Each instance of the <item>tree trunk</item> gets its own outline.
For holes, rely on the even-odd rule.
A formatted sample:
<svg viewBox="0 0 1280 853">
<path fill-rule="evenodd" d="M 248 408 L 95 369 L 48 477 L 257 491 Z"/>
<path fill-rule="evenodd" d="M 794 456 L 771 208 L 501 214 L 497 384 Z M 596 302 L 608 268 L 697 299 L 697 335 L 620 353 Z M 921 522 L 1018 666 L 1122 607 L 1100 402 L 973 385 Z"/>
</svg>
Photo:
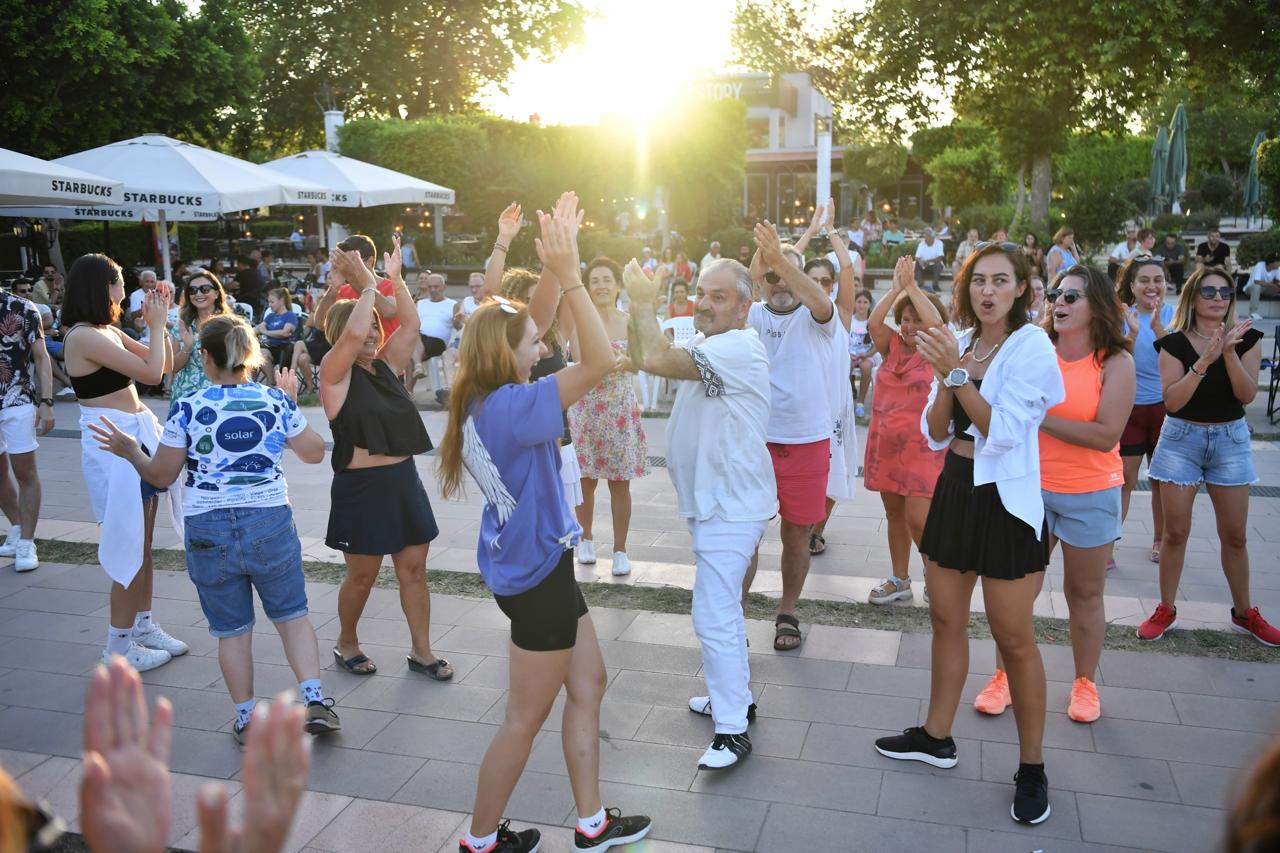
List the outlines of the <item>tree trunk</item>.
<svg viewBox="0 0 1280 853">
<path fill-rule="evenodd" d="M 1009 234 L 1013 233 L 1018 223 L 1021 219 L 1025 205 L 1026 197 L 1026 184 L 1025 180 L 1026 170 L 1026 162 L 1024 161 L 1019 166 L 1017 177 L 1017 192 L 1015 206 L 1011 221 L 1008 227 Z"/>
<path fill-rule="evenodd" d="M 1044 228 L 1048 223 L 1049 210 L 1051 197 L 1052 177 L 1052 159 L 1050 154 L 1038 154 L 1032 163 L 1031 212 L 1032 225 L 1038 228 Z"/>
</svg>

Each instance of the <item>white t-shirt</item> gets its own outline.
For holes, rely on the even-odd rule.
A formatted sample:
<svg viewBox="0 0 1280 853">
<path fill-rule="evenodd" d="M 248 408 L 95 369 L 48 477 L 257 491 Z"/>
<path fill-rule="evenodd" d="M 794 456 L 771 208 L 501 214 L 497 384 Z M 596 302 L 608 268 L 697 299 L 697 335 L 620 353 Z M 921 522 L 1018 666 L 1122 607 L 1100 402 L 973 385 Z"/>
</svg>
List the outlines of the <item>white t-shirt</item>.
<svg viewBox="0 0 1280 853">
<path fill-rule="evenodd" d="M 915 251 L 915 257 L 917 261 L 924 262 L 937 259 L 942 259 L 944 255 L 944 246 L 941 240 L 936 238 L 930 246 L 923 238 L 919 243 Z"/>
<path fill-rule="evenodd" d="M 469 317 L 479 306 L 479 304 L 473 296 L 469 295 L 462 300 L 462 313 L 465 317 Z"/>
<path fill-rule="evenodd" d="M 859 228 L 854 228 L 852 227 L 847 230 L 847 242 L 862 249 L 864 245 L 864 232 Z"/>
<path fill-rule="evenodd" d="M 1122 262 L 1126 261 L 1144 251 L 1140 241 L 1135 243 L 1131 250 L 1128 246 L 1127 241 L 1122 241 L 1116 245 L 1110 255 L 1110 257 Z"/>
<path fill-rule="evenodd" d="M 1280 266 L 1274 270 L 1268 270 L 1267 265 L 1265 261 L 1260 261 L 1252 267 L 1249 275 L 1248 284 L 1271 282 L 1280 282 Z"/>
<path fill-rule="evenodd" d="M 835 314 L 825 323 L 817 323 L 807 307 L 801 305 L 788 314 L 777 314 L 761 303 L 754 303 L 749 310 L 748 323 L 759 335 L 769 359 L 771 410 L 768 431 L 768 441 L 786 444 L 806 444 L 829 438 L 831 433 L 829 403 L 822 378 L 829 367 L 831 340 L 840 321 Z"/>
<path fill-rule="evenodd" d="M 667 429 L 668 471 L 677 494 L 679 516 L 703 521 L 714 518 L 734 522 L 769 520 L 777 511 L 777 491 L 771 459 L 766 444 L 770 413 L 769 382 L 770 367 L 765 348 L 754 329 L 738 329 L 707 337 L 699 333 L 686 345 L 701 375 L 701 380 L 680 380 Z"/>
<path fill-rule="evenodd" d="M 707 265 L 719 259 L 720 257 L 712 256 L 709 252 L 703 256 L 699 265 L 699 271 L 705 269 Z"/>
<path fill-rule="evenodd" d="M 846 246 L 850 259 L 856 275 L 860 267 L 861 257 L 859 252 L 850 246 Z M 842 265 L 835 251 L 834 250 L 827 253 L 825 257 L 831 264 L 837 276 L 838 276 L 842 269 Z"/>
<path fill-rule="evenodd" d="M 435 338 L 447 342 L 453 337 L 453 328 L 452 321 L 456 300 L 445 298 L 438 302 L 427 299 L 418 300 L 416 304 L 418 313 L 421 323 L 420 334 Z"/>
<path fill-rule="evenodd" d="M 129 314 L 142 310 L 145 297 L 147 291 L 140 288 L 130 294 L 129 305 Z M 166 322 L 170 329 L 176 329 L 179 322 L 181 307 L 177 305 L 172 305 L 168 312 Z M 150 343 L 150 328 L 144 323 L 139 336 L 140 343 Z"/>
</svg>

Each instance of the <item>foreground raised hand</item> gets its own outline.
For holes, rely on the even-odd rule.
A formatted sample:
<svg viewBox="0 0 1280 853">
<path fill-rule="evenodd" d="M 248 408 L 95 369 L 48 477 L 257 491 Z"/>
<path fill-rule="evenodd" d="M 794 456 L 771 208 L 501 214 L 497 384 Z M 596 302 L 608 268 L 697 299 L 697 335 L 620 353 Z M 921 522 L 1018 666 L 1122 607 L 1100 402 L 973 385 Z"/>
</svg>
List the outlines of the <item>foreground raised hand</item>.
<svg viewBox="0 0 1280 853">
<path fill-rule="evenodd" d="M 168 765 L 171 733 L 172 707 L 166 698 L 157 700 L 154 721 L 150 721 L 140 678 L 121 656 L 113 656 L 107 666 L 98 666 L 91 680 L 86 704 L 82 782 L 80 789 L 82 830 L 91 850 L 115 853 L 158 853 L 166 849 L 170 823 L 171 778 Z"/>
<path fill-rule="evenodd" d="M 399 232 L 394 232 L 392 236 L 392 252 L 384 252 L 384 270 L 387 278 L 397 285 L 404 284 L 402 273 L 403 263 L 402 259 L 401 236 Z"/>
<path fill-rule="evenodd" d="M 522 219 L 522 210 L 521 205 L 514 201 L 501 212 L 497 225 L 499 240 L 504 246 L 509 248 L 510 242 L 518 233 L 521 227 Z"/>
<path fill-rule="evenodd" d="M 660 282 L 649 278 L 637 260 L 632 258 L 623 269 L 623 285 L 632 303 L 651 305 L 656 302 Z"/>
</svg>

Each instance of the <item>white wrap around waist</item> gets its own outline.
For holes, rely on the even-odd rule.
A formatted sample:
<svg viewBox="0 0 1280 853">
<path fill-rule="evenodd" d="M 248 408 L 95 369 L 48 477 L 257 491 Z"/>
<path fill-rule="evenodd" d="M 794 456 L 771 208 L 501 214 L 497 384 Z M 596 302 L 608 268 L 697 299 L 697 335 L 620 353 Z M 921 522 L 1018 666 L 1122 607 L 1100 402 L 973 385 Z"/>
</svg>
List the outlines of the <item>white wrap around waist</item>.
<svg viewBox="0 0 1280 853">
<path fill-rule="evenodd" d="M 102 528 L 98 552 L 99 561 L 110 578 L 125 587 L 129 586 L 141 567 L 145 540 L 144 519 L 141 497 L 141 478 L 130 462 L 98 447 L 98 440 L 88 428 L 88 423 L 98 423 L 104 415 L 123 432 L 132 436 L 153 456 L 158 449 L 161 430 L 158 420 L 148 408 L 134 414 L 115 409 L 81 406 L 80 424 L 82 447 L 82 466 L 96 521 Z M 182 534 L 182 514 L 181 491 L 175 482 L 167 494 L 174 528 Z"/>
</svg>

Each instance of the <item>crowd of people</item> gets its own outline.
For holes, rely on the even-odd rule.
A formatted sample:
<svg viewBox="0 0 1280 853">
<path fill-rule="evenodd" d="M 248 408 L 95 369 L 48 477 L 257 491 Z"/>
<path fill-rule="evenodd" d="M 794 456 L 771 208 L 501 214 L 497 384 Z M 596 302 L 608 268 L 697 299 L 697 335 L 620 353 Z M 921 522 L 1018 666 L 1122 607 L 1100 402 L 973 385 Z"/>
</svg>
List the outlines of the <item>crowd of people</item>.
<svg viewBox="0 0 1280 853">
<path fill-rule="evenodd" d="M 794 246 L 768 221 L 754 225 L 754 246 L 731 261 L 714 243 L 698 265 L 682 253 L 633 259 L 579 258 L 577 196 L 565 192 L 550 213 L 537 212 L 539 270 L 507 267 L 506 255 L 524 220 L 516 202 L 502 212 L 492 256 L 460 302 L 446 297 L 443 277 L 424 274 L 411 294 L 398 235 L 380 259 L 373 238 L 354 234 L 330 253 L 322 296 L 304 312 L 287 290 L 239 292 L 240 312 L 215 269 L 189 268 L 178 289 L 150 275 L 127 301 L 122 268 L 103 255 L 85 255 L 46 287 L 59 295 L 60 365 L 79 404 L 84 476 L 95 517 L 105 530 L 97 556 L 111 583 L 107 636 L 90 703 L 138 692 L 136 676 L 189 651 L 152 613 L 152 533 L 161 502 L 168 503 L 229 692 L 235 742 L 265 750 L 259 729 L 292 726 L 320 736 L 342 728 L 334 700 L 325 693 L 283 463 L 286 447 L 303 463 L 322 463 L 326 446 L 297 405 L 298 390 L 310 379 L 333 435 L 328 546 L 345 555 L 333 665 L 363 677 L 379 672 L 360 644 L 360 619 L 384 558 L 392 559 L 409 636 L 408 670 L 436 682 L 452 679 L 453 668 L 431 648 L 427 552 L 440 531 L 414 459 L 434 448 L 411 392 L 422 366 L 441 357 L 448 422 L 438 448 L 437 478 L 446 499 L 473 482 L 484 499 L 476 553 L 480 574 L 511 625 L 509 703 L 480 767 L 472 820 L 459 853 L 528 853 L 541 843 L 537 829 L 512 830 L 503 815 L 539 732 L 563 688 L 562 746 L 577 813 L 576 849 L 605 849 L 643 839 L 653 821 L 604 806 L 599 789 L 600 708 L 607 680 L 599 641 L 573 565 L 595 563 L 594 498 L 604 478 L 612 512 L 612 574 L 629 573 L 630 482 L 647 474 L 647 444 L 633 376 L 639 371 L 674 382 L 677 396 L 667 426 L 668 469 L 696 562 L 691 619 L 701 647 L 706 693 L 688 700 L 714 727 L 698 767 L 725 771 L 751 755 L 752 694 L 743 601 L 757 574 L 761 537 L 777 516 L 782 547 L 773 649 L 794 653 L 806 640 L 799 607 L 812 559 L 827 552 L 825 528 L 838 502 L 854 498 L 859 465 L 884 504 L 892 573 L 869 594 L 873 605 L 912 599 L 911 546 L 919 552 L 933 632 L 930 697 L 924 721 L 868 745 L 885 757 L 951 768 L 960 760 L 951 732 L 967 673 L 971 599 L 978 582 L 998 654 L 996 671 L 974 704 L 985 715 L 1013 709 L 1019 740 L 1012 819 L 1038 825 L 1052 813 L 1043 754 L 1047 682 L 1031 619 L 1051 552 L 1061 543 L 1075 676 L 1066 713 L 1083 724 L 1102 716 L 1096 677 L 1106 628 L 1102 592 L 1143 457 L 1149 458 L 1161 602 L 1136 633 L 1151 642 L 1177 627 L 1176 599 L 1197 488 L 1206 485 L 1213 503 L 1235 630 L 1280 647 L 1280 634 L 1251 603 L 1245 529 L 1254 474 L 1244 407 L 1256 396 L 1262 334 L 1236 317 L 1236 289 L 1212 234 L 1173 306 L 1165 305 L 1167 285 L 1179 283 L 1149 230 L 1114 248 L 1114 276 L 1084 264 L 1068 228 L 1042 253 L 1035 241 L 979 240 L 973 231 L 959 247 L 950 304 L 937 295 L 944 234 L 925 232 L 921 251 L 898 259 L 887 295 L 860 289 L 863 245 L 901 242 L 897 223 L 864 222 L 847 244 L 826 202 Z M 0 301 L 4 373 L 0 504 L 12 526 L 2 548 L 23 572 L 38 567 L 33 536 L 40 504 L 35 435 L 52 430 L 53 363 L 40 310 L 20 292 Z M 264 716 L 254 700 L 254 592 L 282 641 L 303 706 Z M 171 406 L 163 424 L 139 397 L 169 376 Z M 109 780 L 94 731 L 86 761 L 87 792 Z M 661 321 L 691 316 L 695 334 L 678 343 Z M 865 453 L 855 438 L 874 381 Z M 806 259 L 806 246 L 825 231 L 831 254 Z M 160 704 L 155 728 L 167 731 L 169 709 Z"/>
</svg>

